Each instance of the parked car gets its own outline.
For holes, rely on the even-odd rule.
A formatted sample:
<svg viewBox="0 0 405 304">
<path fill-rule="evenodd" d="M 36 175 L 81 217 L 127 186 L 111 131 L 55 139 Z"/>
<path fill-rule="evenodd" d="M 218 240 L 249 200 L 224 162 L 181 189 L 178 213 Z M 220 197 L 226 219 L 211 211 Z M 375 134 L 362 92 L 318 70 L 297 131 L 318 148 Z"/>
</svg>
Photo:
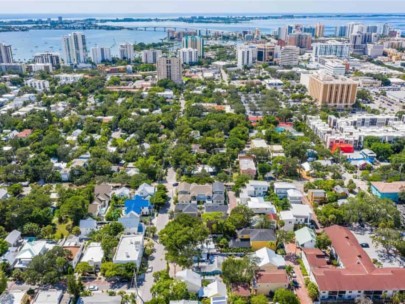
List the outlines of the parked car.
<svg viewBox="0 0 405 304">
<path fill-rule="evenodd" d="M 360 243 L 360 246 L 363 248 L 370 248 L 369 244 L 367 243 Z"/>
<path fill-rule="evenodd" d="M 98 287 L 94 285 L 90 285 L 87 289 L 90 291 L 97 291 L 100 289 Z"/>
<path fill-rule="evenodd" d="M 153 267 L 148 267 L 147 271 L 145 272 L 149 273 L 153 271 Z"/>
</svg>

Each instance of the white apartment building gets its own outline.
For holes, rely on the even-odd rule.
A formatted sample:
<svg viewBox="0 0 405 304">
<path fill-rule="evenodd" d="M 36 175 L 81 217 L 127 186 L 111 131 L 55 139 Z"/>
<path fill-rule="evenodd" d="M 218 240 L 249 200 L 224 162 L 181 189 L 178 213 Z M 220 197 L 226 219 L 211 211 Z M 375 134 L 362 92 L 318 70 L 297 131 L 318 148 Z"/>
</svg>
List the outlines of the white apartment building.
<svg viewBox="0 0 405 304">
<path fill-rule="evenodd" d="M 198 62 L 198 51 L 197 49 L 189 48 L 183 48 L 179 50 L 178 51 L 178 56 L 183 64 L 188 64 Z"/>
<path fill-rule="evenodd" d="M 134 56 L 134 49 L 132 44 L 128 43 L 121 43 L 119 47 L 119 58 L 122 60 L 133 60 Z"/>
<path fill-rule="evenodd" d="M 38 64 L 50 64 L 54 67 L 56 67 L 60 66 L 61 62 L 60 54 L 58 53 L 44 52 L 46 53 L 39 53 L 35 54 L 34 58 L 34 62 Z"/>
<path fill-rule="evenodd" d="M 68 35 L 67 35 L 62 38 L 63 47 L 65 58 L 65 64 L 70 65 L 76 65 L 86 63 L 87 59 L 87 52 L 86 39 L 84 34 L 79 32 L 74 32 Z"/>
<path fill-rule="evenodd" d="M 122 235 L 113 258 L 113 262 L 117 264 L 134 263 L 136 264 L 138 268 L 140 267 L 143 254 L 144 245 L 143 244 L 143 235 Z"/>
<path fill-rule="evenodd" d="M 265 181 L 262 181 L 250 180 L 246 186 L 241 191 L 240 196 L 240 200 L 242 204 L 246 204 L 252 196 L 253 197 L 264 197 L 267 193 L 269 189 L 269 183 Z"/>
<path fill-rule="evenodd" d="M 384 47 L 384 45 L 371 44 L 367 44 L 367 55 L 372 58 L 376 58 L 383 55 Z"/>
<path fill-rule="evenodd" d="M 275 61 L 281 66 L 294 66 L 298 65 L 299 62 L 300 48 L 296 46 L 286 46 L 282 48 L 278 47 L 277 46 L 275 51 L 276 53 L 276 59 Z"/>
<path fill-rule="evenodd" d="M 189 48 L 196 49 L 198 52 L 198 56 L 200 57 L 204 57 L 204 40 L 202 37 L 198 36 L 187 36 L 182 39 L 182 48 Z"/>
<path fill-rule="evenodd" d="M 313 49 L 312 54 L 312 60 L 314 61 L 318 61 L 320 57 L 331 56 L 335 56 L 342 59 L 349 58 L 350 50 L 350 44 L 337 41 L 333 40 L 329 40 L 329 41 L 321 43 L 313 43 L 312 45 Z"/>
<path fill-rule="evenodd" d="M 143 63 L 152 64 L 156 64 L 158 60 L 158 58 L 162 56 L 162 51 L 160 50 L 149 49 L 151 50 L 146 50 L 142 51 L 142 61 Z"/>
<path fill-rule="evenodd" d="M 45 80 L 30 79 L 25 81 L 25 85 L 33 88 L 40 92 L 41 92 L 45 91 L 49 89 L 49 81 Z"/>
<path fill-rule="evenodd" d="M 59 80 L 59 84 L 71 84 L 77 82 L 81 79 L 83 78 L 83 74 L 58 74 L 58 75 L 53 76 Z"/>
<path fill-rule="evenodd" d="M 344 143 L 353 145 L 355 149 L 362 149 L 364 138 L 368 136 L 375 136 L 380 138 L 382 142 L 393 142 L 395 139 L 405 137 L 405 122 L 392 115 L 359 114 L 361 115 L 355 115 L 345 118 L 338 118 L 334 116 L 329 116 L 328 123 L 323 122 L 318 116 L 311 116 L 307 117 L 307 124 L 312 131 L 322 140 L 327 148 L 331 148 L 336 143 Z"/>
<path fill-rule="evenodd" d="M 0 43 L 0 64 L 9 64 L 13 63 L 12 45 L 7 45 L 2 43 Z"/>
<path fill-rule="evenodd" d="M 237 48 L 237 67 L 241 69 L 246 66 L 250 67 L 251 66 L 255 63 L 257 56 L 257 50 L 256 46 L 250 45 L 242 45 Z"/>
<path fill-rule="evenodd" d="M 346 72 L 346 67 L 343 61 L 339 60 L 329 60 L 325 62 L 325 70 L 327 74 L 334 76 L 344 76 Z"/>
<path fill-rule="evenodd" d="M 100 47 L 96 46 L 98 47 L 93 47 L 91 50 L 91 56 L 92 60 L 95 64 L 99 64 L 106 61 L 111 61 L 112 59 L 111 53 L 111 49 L 106 47 Z"/>
<path fill-rule="evenodd" d="M 292 189 L 296 189 L 296 187 L 293 183 L 283 182 L 275 182 L 274 185 L 274 191 L 276 195 L 280 198 L 283 198 L 287 197 L 288 193 L 288 190 Z"/>
</svg>

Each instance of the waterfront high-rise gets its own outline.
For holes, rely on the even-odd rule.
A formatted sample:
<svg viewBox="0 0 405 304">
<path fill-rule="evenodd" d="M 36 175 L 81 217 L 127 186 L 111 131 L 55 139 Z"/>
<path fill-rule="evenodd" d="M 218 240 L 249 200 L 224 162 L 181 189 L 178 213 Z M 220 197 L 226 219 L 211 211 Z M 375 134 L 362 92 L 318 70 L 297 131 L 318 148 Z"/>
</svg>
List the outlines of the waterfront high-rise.
<svg viewBox="0 0 405 304">
<path fill-rule="evenodd" d="M 291 46 L 296 46 L 300 48 L 307 49 L 311 49 L 312 39 L 312 38 L 311 34 L 307 33 L 293 33 L 288 36 L 287 44 Z"/>
<path fill-rule="evenodd" d="M 91 50 L 91 55 L 92 61 L 96 64 L 107 61 L 111 61 L 112 59 L 111 53 L 111 49 L 106 47 L 100 47 L 96 46 L 98 47 L 93 47 Z"/>
<path fill-rule="evenodd" d="M 168 79 L 171 80 L 176 83 L 181 84 L 182 82 L 182 67 L 181 63 L 180 58 L 175 57 L 171 57 L 163 56 L 158 59 L 157 64 L 157 74 L 158 80 Z"/>
<path fill-rule="evenodd" d="M 122 60 L 128 60 L 132 61 L 134 57 L 134 49 L 133 44 L 127 43 L 128 42 L 121 44 L 120 43 L 119 52 L 119 58 Z"/>
<path fill-rule="evenodd" d="M 198 36 L 184 36 L 182 40 L 182 48 L 190 48 L 197 49 L 198 51 L 198 56 L 200 57 L 204 57 L 204 40 L 202 37 Z"/>
<path fill-rule="evenodd" d="M 255 61 L 256 61 L 257 55 L 257 50 L 256 46 L 252 45 L 242 45 L 238 47 L 237 52 L 237 64 L 238 68 L 242 68 L 246 66 L 252 66 Z"/>
<path fill-rule="evenodd" d="M 317 25 L 316 23 L 315 30 L 315 36 L 318 37 L 324 37 L 324 34 L 325 28 L 324 24 L 318 23 Z"/>
<path fill-rule="evenodd" d="M 60 56 L 59 53 L 43 52 L 45 53 L 39 53 L 35 54 L 34 58 L 34 62 L 38 64 L 51 64 L 54 68 L 58 68 L 60 66 L 61 62 Z"/>
<path fill-rule="evenodd" d="M 84 34 L 79 32 L 74 32 L 70 34 L 63 37 L 63 46 L 65 58 L 65 64 L 70 65 L 75 65 L 79 64 L 86 63 L 87 59 L 87 52 L 86 39 Z"/>
<path fill-rule="evenodd" d="M 158 59 L 158 58 L 162 56 L 162 51 L 160 50 L 156 50 L 152 49 L 150 50 L 146 50 L 142 51 L 142 62 L 145 63 L 152 64 L 156 64 Z"/>
<path fill-rule="evenodd" d="M 347 26 L 343 25 L 339 26 L 337 26 L 335 30 L 335 36 L 338 37 L 346 37 L 347 35 L 347 30 L 348 30 Z"/>
<path fill-rule="evenodd" d="M 8 45 L 1 43 L 0 43 L 0 63 L 4 63 L 6 64 L 13 63 L 12 45 Z"/>
<path fill-rule="evenodd" d="M 318 61 L 320 57 L 331 56 L 335 56 L 339 58 L 349 58 L 350 50 L 350 44 L 344 43 L 337 41 L 333 40 L 329 40 L 329 41 L 321 43 L 315 43 L 312 45 L 313 49 L 312 54 L 312 60 L 317 61 Z"/>
<path fill-rule="evenodd" d="M 183 64 L 187 64 L 194 63 L 198 62 L 198 52 L 196 49 L 190 48 L 183 48 L 179 50 L 178 51 L 178 56 Z"/>
</svg>

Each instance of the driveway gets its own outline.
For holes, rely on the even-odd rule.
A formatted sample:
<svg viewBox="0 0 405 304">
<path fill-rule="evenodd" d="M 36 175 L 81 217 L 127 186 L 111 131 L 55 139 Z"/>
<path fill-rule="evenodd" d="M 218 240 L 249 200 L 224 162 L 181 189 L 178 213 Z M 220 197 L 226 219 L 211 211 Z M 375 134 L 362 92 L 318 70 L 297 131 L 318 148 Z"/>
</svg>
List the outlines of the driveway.
<svg viewBox="0 0 405 304">
<path fill-rule="evenodd" d="M 294 264 L 291 262 L 287 261 L 287 265 L 292 265 L 296 274 L 296 278 L 295 279 L 299 284 L 300 287 L 295 289 L 295 292 L 301 304 L 311 304 L 313 303 L 311 299 L 308 295 L 308 293 L 307 289 L 305 285 L 304 277 L 303 276 L 299 265 Z"/>
</svg>

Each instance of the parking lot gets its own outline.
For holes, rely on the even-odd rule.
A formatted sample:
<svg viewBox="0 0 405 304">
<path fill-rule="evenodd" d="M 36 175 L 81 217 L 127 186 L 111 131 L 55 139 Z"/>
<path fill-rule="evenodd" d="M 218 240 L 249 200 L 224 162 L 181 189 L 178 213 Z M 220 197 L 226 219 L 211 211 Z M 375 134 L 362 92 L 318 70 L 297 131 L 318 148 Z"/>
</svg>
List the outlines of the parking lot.
<svg viewBox="0 0 405 304">
<path fill-rule="evenodd" d="M 369 244 L 369 248 L 363 248 L 370 258 L 378 260 L 384 267 L 405 267 L 405 261 L 400 260 L 399 256 L 387 255 L 385 249 L 379 245 L 377 247 L 373 242 L 371 238 L 373 234 L 369 228 L 362 228 L 358 227 L 351 230 L 360 244 L 365 243 Z"/>
</svg>

